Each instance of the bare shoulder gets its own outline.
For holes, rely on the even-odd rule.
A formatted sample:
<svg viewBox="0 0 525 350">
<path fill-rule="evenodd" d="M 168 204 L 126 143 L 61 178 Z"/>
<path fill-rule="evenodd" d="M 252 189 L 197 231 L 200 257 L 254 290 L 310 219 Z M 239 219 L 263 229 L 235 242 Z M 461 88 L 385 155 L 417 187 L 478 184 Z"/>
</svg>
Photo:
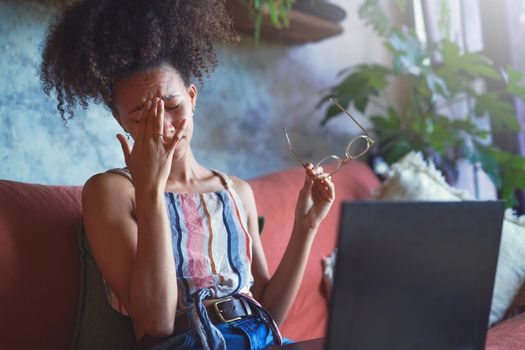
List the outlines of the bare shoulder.
<svg viewBox="0 0 525 350">
<path fill-rule="evenodd" d="M 133 185 L 128 179 L 121 175 L 113 173 L 99 173 L 88 179 L 83 188 L 82 195 L 83 201 L 91 199 L 102 200 L 110 200 L 113 198 L 116 200 L 120 200 L 123 198 L 130 198 L 134 191 Z"/>
<path fill-rule="evenodd" d="M 115 173 L 105 172 L 96 174 L 89 178 L 85 184 L 83 191 L 94 191 L 106 189 L 116 186 L 118 190 L 118 188 L 124 188 L 128 189 L 133 187 L 132 183 L 126 178 L 122 175 Z"/>
<path fill-rule="evenodd" d="M 249 222 L 253 221 L 257 221 L 257 209 L 254 194 L 250 184 L 246 181 L 233 176 L 231 176 L 234 188 L 238 195 L 241 201 L 246 213 L 248 217 Z"/>
<path fill-rule="evenodd" d="M 82 208 L 84 221 L 87 226 L 93 226 L 92 223 L 100 224 L 103 222 L 114 222 L 121 219 L 134 217 L 135 206 L 134 202 L 134 188 L 132 183 L 125 177 L 119 174 L 111 173 L 101 173 L 93 176 L 87 181 L 83 188 L 82 197 Z"/>
<path fill-rule="evenodd" d="M 254 200 L 253 190 L 248 182 L 235 176 L 231 176 L 234 188 L 243 201 L 244 203 L 249 202 Z"/>
</svg>

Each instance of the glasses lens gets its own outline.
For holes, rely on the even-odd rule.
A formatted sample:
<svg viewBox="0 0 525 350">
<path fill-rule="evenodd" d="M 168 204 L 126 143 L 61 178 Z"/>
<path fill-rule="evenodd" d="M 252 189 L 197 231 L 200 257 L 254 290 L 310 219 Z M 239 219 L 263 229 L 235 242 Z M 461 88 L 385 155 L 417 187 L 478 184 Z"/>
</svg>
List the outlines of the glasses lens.
<svg viewBox="0 0 525 350">
<path fill-rule="evenodd" d="M 363 135 L 360 136 L 353 139 L 352 139 L 347 147 L 346 152 L 348 157 L 353 158 L 357 158 L 363 155 L 367 152 L 371 145 L 371 141 L 367 136 Z"/>
<path fill-rule="evenodd" d="M 316 166 L 316 168 L 321 167 L 323 168 L 322 172 L 325 174 L 330 174 L 334 173 L 339 169 L 341 162 L 340 158 L 334 155 L 332 155 L 321 160 Z"/>
</svg>

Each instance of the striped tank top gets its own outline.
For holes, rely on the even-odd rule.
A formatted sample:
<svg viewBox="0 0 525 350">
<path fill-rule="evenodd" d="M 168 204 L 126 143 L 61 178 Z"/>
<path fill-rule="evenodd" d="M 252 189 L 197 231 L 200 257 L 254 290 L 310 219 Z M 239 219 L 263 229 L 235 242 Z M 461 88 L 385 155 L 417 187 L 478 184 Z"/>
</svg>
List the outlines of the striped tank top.
<svg viewBox="0 0 525 350">
<path fill-rule="evenodd" d="M 251 239 L 247 230 L 247 215 L 229 176 L 216 170 L 211 170 L 222 179 L 225 189 L 214 192 L 198 193 L 180 193 L 166 192 L 164 195 L 171 228 L 173 254 L 177 277 L 178 297 L 177 311 L 194 306 L 199 291 L 206 290 L 206 298 L 220 298 L 235 294 L 242 294 L 252 299 L 250 289 L 254 283 L 251 268 L 252 252 Z M 104 281 L 108 301 L 113 308 L 124 315 L 128 315 L 127 310 L 110 288 L 108 284 Z M 125 176 L 131 181 L 131 175 L 126 168 L 108 170 Z"/>
</svg>

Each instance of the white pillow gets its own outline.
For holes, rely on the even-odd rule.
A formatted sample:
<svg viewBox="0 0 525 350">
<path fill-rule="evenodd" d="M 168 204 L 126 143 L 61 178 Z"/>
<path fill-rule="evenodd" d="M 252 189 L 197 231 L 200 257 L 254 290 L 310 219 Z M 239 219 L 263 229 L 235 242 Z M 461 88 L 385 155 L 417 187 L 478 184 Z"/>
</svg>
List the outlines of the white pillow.
<svg viewBox="0 0 525 350">
<path fill-rule="evenodd" d="M 440 171 L 435 168 L 434 164 L 425 162 L 420 152 L 411 152 L 399 161 L 391 166 L 388 177 L 374 193 L 375 199 L 404 200 L 421 200 L 450 201 L 471 200 L 475 199 L 467 191 L 456 189 L 448 185 Z"/>
<path fill-rule="evenodd" d="M 375 194 L 375 198 L 381 200 L 429 200 L 436 201 L 443 200 L 450 201 L 471 200 L 475 198 L 466 191 L 455 189 L 448 185 L 441 174 L 432 163 L 426 163 L 420 153 L 411 152 L 398 162 L 392 165 L 389 177 L 378 189 Z M 493 295 L 489 324 L 492 325 L 501 320 L 507 310 L 514 300 L 525 281 L 525 216 L 517 217 L 513 214 L 512 210 L 508 209 L 505 214 Z"/>
<path fill-rule="evenodd" d="M 335 267 L 337 252 L 337 248 L 335 248 L 331 255 L 322 258 L 323 272 L 323 280 L 325 288 L 328 298 L 332 297 L 331 296 L 333 283 L 333 279 L 335 271 Z"/>
</svg>

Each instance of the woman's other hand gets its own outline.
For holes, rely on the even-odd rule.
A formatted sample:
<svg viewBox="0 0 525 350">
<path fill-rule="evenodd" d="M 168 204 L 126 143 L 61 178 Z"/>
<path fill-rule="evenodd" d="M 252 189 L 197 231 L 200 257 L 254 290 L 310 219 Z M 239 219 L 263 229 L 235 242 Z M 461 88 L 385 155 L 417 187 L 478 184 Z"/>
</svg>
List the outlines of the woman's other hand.
<svg viewBox="0 0 525 350">
<path fill-rule="evenodd" d="M 134 138 L 134 144 L 132 150 L 124 135 L 118 133 L 117 137 L 122 147 L 126 164 L 131 173 L 136 191 L 160 191 L 164 192 L 167 180 L 170 172 L 174 151 L 181 139 L 187 123 L 186 119 L 181 119 L 178 125 L 174 125 L 168 130 L 164 130 L 164 101 L 157 97 L 152 100 L 148 100 L 144 105 L 137 133 Z"/>
<path fill-rule="evenodd" d="M 335 199 L 335 187 L 330 177 L 323 176 L 323 170 L 320 166 L 314 170 L 312 164 L 308 163 L 305 167 L 305 181 L 302 189 L 300 190 L 295 212 L 295 224 L 299 227 L 306 231 L 316 230 L 327 215 Z"/>
</svg>

